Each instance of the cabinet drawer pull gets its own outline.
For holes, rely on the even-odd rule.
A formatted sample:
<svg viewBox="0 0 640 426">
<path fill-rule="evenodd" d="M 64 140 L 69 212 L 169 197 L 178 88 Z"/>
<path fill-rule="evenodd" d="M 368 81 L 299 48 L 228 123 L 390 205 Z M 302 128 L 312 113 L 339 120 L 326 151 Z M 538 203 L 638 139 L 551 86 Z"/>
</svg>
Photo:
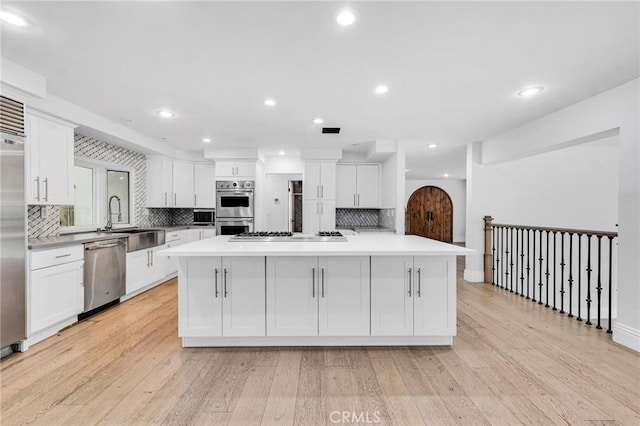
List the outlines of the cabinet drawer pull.
<svg viewBox="0 0 640 426">
<path fill-rule="evenodd" d="M 315 298 L 315 280 L 316 268 L 312 268 L 312 298 Z"/>
<path fill-rule="evenodd" d="M 215 298 L 218 298 L 219 293 L 218 288 L 218 276 L 219 272 L 218 268 L 216 268 L 214 269 L 215 285 Z"/>
<path fill-rule="evenodd" d="M 228 271 L 227 268 L 224 268 L 223 271 L 223 286 L 224 296 L 226 299 L 228 294 L 227 287 L 227 275 Z"/>
<path fill-rule="evenodd" d="M 63 254 L 65 255 L 60 255 L 54 257 L 57 259 L 71 256 L 71 254 Z"/>
<path fill-rule="evenodd" d="M 412 289 L 412 268 L 409 268 L 408 273 L 409 271 L 409 288 L 408 293 L 409 297 L 411 297 Z"/>
</svg>

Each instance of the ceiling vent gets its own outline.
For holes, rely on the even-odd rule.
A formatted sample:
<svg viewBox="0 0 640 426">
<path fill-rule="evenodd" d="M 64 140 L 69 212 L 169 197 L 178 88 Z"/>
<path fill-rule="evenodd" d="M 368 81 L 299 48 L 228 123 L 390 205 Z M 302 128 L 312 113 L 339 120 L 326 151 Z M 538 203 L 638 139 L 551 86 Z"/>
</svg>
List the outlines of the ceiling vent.
<svg viewBox="0 0 640 426">
<path fill-rule="evenodd" d="M 16 136 L 25 136 L 24 129 L 24 105 L 17 101 L 11 99 L 4 96 L 0 96 L 0 132 Z"/>
<path fill-rule="evenodd" d="M 339 134 L 341 129 L 337 127 L 323 127 L 322 129 L 322 133 L 325 134 Z"/>
</svg>

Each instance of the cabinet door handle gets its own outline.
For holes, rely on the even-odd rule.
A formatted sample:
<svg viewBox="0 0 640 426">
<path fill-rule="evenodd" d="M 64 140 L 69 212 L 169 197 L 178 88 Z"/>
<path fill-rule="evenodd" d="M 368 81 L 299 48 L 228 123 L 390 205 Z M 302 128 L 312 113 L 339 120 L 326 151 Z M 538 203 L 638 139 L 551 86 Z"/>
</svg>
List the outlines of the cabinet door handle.
<svg viewBox="0 0 640 426">
<path fill-rule="evenodd" d="M 324 292 L 325 285 L 324 272 L 324 268 L 321 268 L 321 297 L 323 298 L 325 297 Z"/>
<path fill-rule="evenodd" d="M 198 195 L 194 194 L 194 206 L 197 206 L 197 196 Z"/>
<path fill-rule="evenodd" d="M 320 198 L 323 198 L 323 193 L 324 193 L 323 189 L 324 185 L 322 185 L 320 186 L 321 190 Z"/>
<path fill-rule="evenodd" d="M 223 279 L 223 284 L 224 296 L 226 299 L 228 294 L 227 287 L 227 275 L 228 271 L 227 268 L 224 268 L 223 271 L 224 274 Z"/>
<path fill-rule="evenodd" d="M 147 267 L 151 266 L 150 265 L 150 252 L 151 251 L 147 250 Z"/>
<path fill-rule="evenodd" d="M 317 198 L 320 198 L 320 187 L 321 186 L 317 185 L 317 192 L 316 190 L 317 194 Z"/>
<path fill-rule="evenodd" d="M 36 186 L 36 201 L 40 201 L 40 180 L 39 176 L 35 178 Z"/>
<path fill-rule="evenodd" d="M 215 291 L 215 298 L 218 298 L 219 293 L 218 288 L 218 276 L 219 272 L 218 268 L 216 268 L 214 269 Z"/>
<path fill-rule="evenodd" d="M 164 204 L 166 207 L 167 203 L 167 192 L 164 192 Z"/>
<path fill-rule="evenodd" d="M 320 204 L 320 215 L 323 215 L 323 202 L 318 203 Z"/>
<path fill-rule="evenodd" d="M 359 194 L 357 194 L 357 206 L 360 206 L 359 199 Z"/>
<path fill-rule="evenodd" d="M 315 298 L 315 282 L 316 268 L 312 268 L 312 298 Z"/>
<path fill-rule="evenodd" d="M 356 206 L 356 194 L 354 194 L 353 197 L 353 205 Z"/>
<path fill-rule="evenodd" d="M 45 185 L 45 192 L 44 201 L 48 201 L 48 178 L 44 178 L 43 181 L 43 182 Z"/>
<path fill-rule="evenodd" d="M 418 297 L 421 297 L 421 269 L 419 268 L 417 268 L 417 293 Z"/>
<path fill-rule="evenodd" d="M 174 193 L 174 207 L 177 206 L 177 193 Z"/>
<path fill-rule="evenodd" d="M 150 253 L 151 257 L 151 265 L 153 268 L 154 254 L 154 253 L 151 249 Z"/>
<path fill-rule="evenodd" d="M 409 271 L 409 288 L 408 293 L 409 297 L 411 297 L 412 289 L 412 268 L 409 268 L 408 273 Z"/>
</svg>

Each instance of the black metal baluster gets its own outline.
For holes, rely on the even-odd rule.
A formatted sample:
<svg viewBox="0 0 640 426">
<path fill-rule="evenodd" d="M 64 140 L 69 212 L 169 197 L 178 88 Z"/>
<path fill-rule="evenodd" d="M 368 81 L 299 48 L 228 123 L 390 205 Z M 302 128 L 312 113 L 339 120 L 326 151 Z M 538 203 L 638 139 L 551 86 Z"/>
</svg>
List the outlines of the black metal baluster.
<svg viewBox="0 0 640 426">
<path fill-rule="evenodd" d="M 505 290 L 508 289 L 509 285 L 509 256 L 510 252 L 509 239 L 509 227 L 505 228 L 506 239 L 506 243 L 505 260 L 504 259 L 505 265 L 505 281 L 504 286 Z"/>
<path fill-rule="evenodd" d="M 572 297 L 573 277 L 572 270 L 573 272 L 572 262 L 573 258 L 572 254 L 573 250 L 572 251 L 573 241 L 573 233 L 569 233 L 569 277 L 568 281 L 569 287 L 569 310 L 568 317 L 573 317 L 572 310 L 572 302 L 573 298 Z"/>
<path fill-rule="evenodd" d="M 596 329 L 602 329 L 601 322 L 601 295 L 602 291 L 601 272 L 601 249 L 602 235 L 597 235 L 598 243 L 598 265 L 597 288 L 596 286 L 597 294 L 597 322 Z"/>
<path fill-rule="evenodd" d="M 514 264 L 513 261 L 514 243 L 513 234 L 514 228 L 511 228 L 510 237 L 510 245 L 509 243 L 510 251 L 510 282 L 509 284 L 510 288 L 510 292 L 513 293 L 513 278 L 514 280 L 513 269 Z"/>
<path fill-rule="evenodd" d="M 578 303 L 578 310 L 577 321 L 582 321 L 581 314 L 581 283 L 582 269 L 581 271 L 582 255 L 581 246 L 582 234 L 578 233 L 578 289 L 578 293 L 577 297 Z"/>
<path fill-rule="evenodd" d="M 530 299 L 529 293 L 530 285 L 530 270 L 531 272 L 530 263 L 530 231 L 531 230 L 527 229 L 527 257 L 526 255 L 527 261 L 527 281 L 526 300 Z"/>
<path fill-rule="evenodd" d="M 525 298 L 524 281 L 524 240 L 525 242 L 524 234 L 524 230 L 523 228 L 520 232 L 520 238 L 521 242 L 520 247 L 520 296 Z"/>
<path fill-rule="evenodd" d="M 556 284 L 557 278 L 556 280 L 557 274 L 556 275 L 557 255 L 557 243 L 556 245 L 557 239 L 557 235 L 556 231 L 553 231 L 553 255 L 554 253 L 553 260 L 553 306 L 552 310 L 555 311 L 557 310 L 556 303 Z"/>
<path fill-rule="evenodd" d="M 561 275 L 560 279 L 561 283 L 560 295 L 561 301 L 560 313 L 565 313 L 564 308 L 564 296 L 565 292 L 564 287 L 564 271 L 565 267 L 564 248 L 564 232 L 561 232 L 561 264 L 560 262 L 561 270 Z"/>
<path fill-rule="evenodd" d="M 497 273 L 497 275 L 496 285 L 501 287 L 502 277 L 502 271 L 501 267 L 502 255 L 502 246 L 501 242 L 502 236 L 502 227 L 498 227 L 497 239 L 498 239 L 497 243 L 498 249 Z"/>
<path fill-rule="evenodd" d="M 585 324 L 590 325 L 592 324 L 590 320 L 590 309 L 592 300 L 591 299 L 590 282 L 591 284 L 591 271 L 592 273 L 591 264 L 591 241 L 592 235 L 587 234 L 587 239 L 588 246 L 587 263 L 587 300 L 586 298 L 587 306 L 587 316 L 586 320 L 587 320 Z"/>
<path fill-rule="evenodd" d="M 543 236 L 543 232 L 544 231 L 540 230 L 539 241 L 539 284 L 538 282 L 539 289 L 539 299 L 538 304 L 542 304 L 542 290 L 543 282 L 542 284 L 543 267 L 542 265 L 543 261 L 542 252 Z"/>
<path fill-rule="evenodd" d="M 612 333 L 612 274 L 612 256 L 613 246 L 612 242 L 614 237 L 612 236 L 608 236 L 609 240 L 609 266 L 608 287 L 609 291 L 608 300 L 608 326 L 607 333 Z"/>
<path fill-rule="evenodd" d="M 549 269 L 549 237 L 550 231 L 546 231 L 546 270 L 545 274 L 546 278 L 546 300 L 545 307 L 549 307 L 549 278 L 550 274 Z"/>
<path fill-rule="evenodd" d="M 492 225 L 492 284 L 496 286 L 496 227 Z"/>
</svg>

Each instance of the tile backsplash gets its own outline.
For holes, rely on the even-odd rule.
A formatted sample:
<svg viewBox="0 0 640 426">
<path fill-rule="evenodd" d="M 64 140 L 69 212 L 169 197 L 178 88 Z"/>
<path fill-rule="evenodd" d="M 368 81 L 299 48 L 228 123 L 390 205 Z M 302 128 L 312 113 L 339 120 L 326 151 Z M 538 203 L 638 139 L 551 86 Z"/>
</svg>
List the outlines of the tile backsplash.
<svg viewBox="0 0 640 426">
<path fill-rule="evenodd" d="M 387 228 L 391 229 L 395 229 L 396 226 L 395 221 L 396 218 L 395 213 L 396 208 L 390 208 L 386 209 L 380 209 L 378 216 L 378 225 Z"/>
<path fill-rule="evenodd" d="M 56 236 L 59 234 L 59 226 L 60 219 L 58 206 L 34 206 L 32 205 L 27 207 L 28 233 L 28 239 L 34 238 Z"/>
</svg>

